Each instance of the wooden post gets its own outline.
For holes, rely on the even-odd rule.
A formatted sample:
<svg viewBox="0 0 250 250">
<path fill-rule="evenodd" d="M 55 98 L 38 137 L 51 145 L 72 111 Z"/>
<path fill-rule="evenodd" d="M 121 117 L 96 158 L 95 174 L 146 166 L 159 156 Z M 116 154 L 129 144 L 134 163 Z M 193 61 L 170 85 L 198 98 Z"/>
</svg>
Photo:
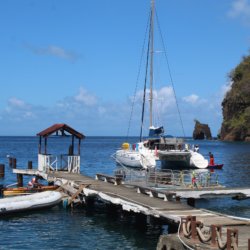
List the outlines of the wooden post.
<svg viewBox="0 0 250 250">
<path fill-rule="evenodd" d="M 191 219 L 191 236 L 192 240 L 198 239 L 197 238 L 196 223 L 196 216 L 192 216 Z"/>
<path fill-rule="evenodd" d="M 212 233 L 211 240 L 211 246 L 215 247 L 217 242 L 216 241 L 216 232 L 217 228 L 216 225 L 211 225 L 211 235 Z"/>
<path fill-rule="evenodd" d="M 32 161 L 28 161 L 28 169 L 32 169 Z"/>
<path fill-rule="evenodd" d="M 72 155 L 74 155 L 74 135 L 72 135 Z"/>
<path fill-rule="evenodd" d="M 17 183 L 18 187 L 23 187 L 23 175 L 21 174 L 17 174 Z"/>
<path fill-rule="evenodd" d="M 9 157 L 9 167 L 12 167 L 13 163 L 13 158 L 11 157 Z"/>
<path fill-rule="evenodd" d="M 231 237 L 234 237 L 236 240 L 236 244 L 238 247 L 238 230 L 236 229 L 227 229 L 227 248 L 225 249 L 230 250 L 231 248 L 232 241 Z"/>
<path fill-rule="evenodd" d="M 45 146 L 44 150 L 44 154 L 47 155 L 47 137 L 45 137 L 45 141 L 44 148 Z"/>
<path fill-rule="evenodd" d="M 187 204 L 190 206 L 195 207 L 195 199 L 193 198 L 188 198 L 187 200 Z"/>
<path fill-rule="evenodd" d="M 70 156 L 74 155 L 73 150 L 72 144 L 71 146 L 70 144 L 69 149 L 68 155 Z"/>
<path fill-rule="evenodd" d="M 79 139 L 78 144 L 78 154 L 80 157 L 80 149 L 81 143 L 81 139 Z"/>
<path fill-rule="evenodd" d="M 4 178 L 5 174 L 5 165 L 4 164 L 0 164 L 0 178 Z"/>
<path fill-rule="evenodd" d="M 42 137 L 40 135 L 39 140 L 39 142 L 38 153 L 41 154 L 41 149 L 42 141 Z"/>
<path fill-rule="evenodd" d="M 13 160 L 12 165 L 13 169 L 16 169 L 17 163 L 17 159 L 15 158 L 11 159 Z"/>
</svg>

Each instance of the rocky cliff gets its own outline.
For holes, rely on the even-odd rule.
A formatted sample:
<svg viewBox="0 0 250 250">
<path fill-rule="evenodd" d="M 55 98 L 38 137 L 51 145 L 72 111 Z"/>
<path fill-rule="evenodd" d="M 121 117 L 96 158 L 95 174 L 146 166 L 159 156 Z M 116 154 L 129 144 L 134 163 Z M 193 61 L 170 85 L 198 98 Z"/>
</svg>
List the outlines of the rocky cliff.
<svg viewBox="0 0 250 250">
<path fill-rule="evenodd" d="M 201 123 L 197 120 L 195 120 L 195 127 L 193 133 L 193 139 L 210 139 L 208 140 L 212 139 L 211 131 L 210 130 L 210 126 L 209 128 L 208 124 L 203 124 Z"/>
<path fill-rule="evenodd" d="M 250 56 L 248 56 L 243 58 L 241 63 L 232 71 L 229 77 L 232 83 L 231 89 L 227 93 L 222 103 L 223 119 L 220 136 L 221 140 L 232 141 L 250 141 Z"/>
</svg>

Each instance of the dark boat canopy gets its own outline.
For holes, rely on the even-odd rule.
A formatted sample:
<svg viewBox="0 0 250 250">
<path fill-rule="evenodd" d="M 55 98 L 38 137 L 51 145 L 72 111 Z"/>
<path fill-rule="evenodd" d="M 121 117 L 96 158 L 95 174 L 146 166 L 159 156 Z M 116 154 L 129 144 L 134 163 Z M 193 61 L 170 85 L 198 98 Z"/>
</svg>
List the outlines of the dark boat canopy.
<svg viewBox="0 0 250 250">
<path fill-rule="evenodd" d="M 150 127 L 149 130 L 149 137 L 151 138 L 155 138 L 159 137 L 159 136 L 164 134 L 164 130 L 163 126 L 159 127 Z"/>
<path fill-rule="evenodd" d="M 50 127 L 44 130 L 37 134 L 37 136 L 44 137 L 46 138 L 54 133 L 56 133 L 61 132 L 63 136 L 64 134 L 65 136 L 65 131 L 79 139 L 84 139 L 85 137 L 84 135 L 77 131 L 72 128 L 66 124 L 55 124 Z"/>
</svg>

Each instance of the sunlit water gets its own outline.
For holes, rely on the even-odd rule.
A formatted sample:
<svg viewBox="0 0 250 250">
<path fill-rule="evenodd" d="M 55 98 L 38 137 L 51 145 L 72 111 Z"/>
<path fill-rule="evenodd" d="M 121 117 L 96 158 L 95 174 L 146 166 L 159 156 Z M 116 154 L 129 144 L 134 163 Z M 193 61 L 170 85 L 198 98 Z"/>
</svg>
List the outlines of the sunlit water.
<svg viewBox="0 0 250 250">
<path fill-rule="evenodd" d="M 41 211 L 19 214 L 14 216 L 2 217 L 0 219 L 1 234 L 0 235 L 0 249 L 110 249 L 155 249 L 159 236 L 163 233 L 167 233 L 169 227 L 156 220 L 141 220 L 133 214 L 125 213 L 118 211 L 111 210 L 105 206 L 100 204 L 99 206 L 93 206 L 86 208 L 65 209 L 60 206 L 55 207 L 46 211 Z M 220 184 L 230 187 L 250 187 L 250 143 L 228 143 L 217 141 L 199 141 L 200 152 L 208 159 L 208 152 L 212 152 L 215 157 L 215 162 L 224 164 L 223 170 L 217 170 Z M 124 138 L 118 137 L 87 137 L 83 142 L 81 146 L 81 172 L 92 177 L 97 173 L 113 174 L 116 166 L 111 156 L 120 145 L 124 142 Z M 5 178 L 0 179 L 0 184 L 7 185 L 16 182 L 16 177 L 8 166 L 8 161 L 7 154 L 17 158 L 17 168 L 27 168 L 28 161 L 32 160 L 34 168 L 37 164 L 38 138 L 34 137 L 0 137 L 0 163 L 5 164 Z M 196 202 L 196 206 L 242 217 L 250 218 L 250 200 L 239 201 L 228 198 L 218 198 L 209 200 L 203 199 Z M 48 142 L 49 148 L 49 153 L 66 153 L 71 142 L 70 138 L 49 138 Z M 129 142 L 136 142 L 136 138 L 131 138 Z M 191 139 L 188 143 L 194 143 Z M 29 180 L 25 177 L 24 182 Z"/>
</svg>

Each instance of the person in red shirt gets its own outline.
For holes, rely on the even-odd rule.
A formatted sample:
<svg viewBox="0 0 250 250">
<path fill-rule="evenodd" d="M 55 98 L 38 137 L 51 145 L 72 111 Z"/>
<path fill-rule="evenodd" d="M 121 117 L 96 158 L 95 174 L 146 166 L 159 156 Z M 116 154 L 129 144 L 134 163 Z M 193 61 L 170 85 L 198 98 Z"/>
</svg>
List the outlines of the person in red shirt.
<svg viewBox="0 0 250 250">
<path fill-rule="evenodd" d="M 212 153 L 210 152 L 209 151 L 210 162 L 209 160 L 209 165 L 213 166 L 214 164 L 214 157 Z"/>
</svg>

